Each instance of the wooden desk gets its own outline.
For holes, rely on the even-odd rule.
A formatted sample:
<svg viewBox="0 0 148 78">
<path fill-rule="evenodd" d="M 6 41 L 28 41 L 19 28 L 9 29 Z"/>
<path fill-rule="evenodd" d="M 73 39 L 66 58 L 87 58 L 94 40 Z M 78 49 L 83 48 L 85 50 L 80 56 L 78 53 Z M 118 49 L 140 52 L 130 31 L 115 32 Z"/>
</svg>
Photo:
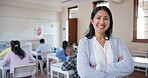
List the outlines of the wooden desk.
<svg viewBox="0 0 148 78">
<path fill-rule="evenodd" d="M 147 72 L 148 64 L 148 58 L 136 57 L 132 57 L 133 62 L 134 66 L 146 68 L 145 73 L 146 77 L 147 76 Z"/>
</svg>

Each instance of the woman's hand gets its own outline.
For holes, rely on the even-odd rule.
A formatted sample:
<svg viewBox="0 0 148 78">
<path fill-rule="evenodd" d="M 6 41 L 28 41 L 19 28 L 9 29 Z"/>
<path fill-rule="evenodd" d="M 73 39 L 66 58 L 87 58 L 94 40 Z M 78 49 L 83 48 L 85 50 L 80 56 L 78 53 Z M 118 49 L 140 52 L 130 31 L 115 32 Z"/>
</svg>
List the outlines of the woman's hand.
<svg viewBox="0 0 148 78">
<path fill-rule="evenodd" d="M 90 66 L 91 68 L 96 69 L 96 65 L 92 65 L 94 66 Z"/>
<path fill-rule="evenodd" d="M 123 55 L 119 57 L 118 62 L 124 59 L 124 56 Z"/>
<path fill-rule="evenodd" d="M 123 55 L 119 57 L 118 62 L 124 59 L 124 56 Z M 90 66 L 91 68 L 96 69 L 96 65 L 92 65 L 94 66 Z"/>
</svg>

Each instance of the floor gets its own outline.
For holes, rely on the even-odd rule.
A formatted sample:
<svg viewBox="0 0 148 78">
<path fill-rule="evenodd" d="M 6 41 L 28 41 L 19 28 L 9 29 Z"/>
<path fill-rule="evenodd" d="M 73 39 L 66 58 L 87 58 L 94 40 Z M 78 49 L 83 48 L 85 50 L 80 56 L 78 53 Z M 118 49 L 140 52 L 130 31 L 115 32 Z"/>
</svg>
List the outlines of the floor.
<svg viewBox="0 0 148 78">
<path fill-rule="evenodd" d="M 129 78 L 148 78 L 148 76 L 146 77 L 144 72 L 138 71 L 134 71 L 130 76 Z"/>
<path fill-rule="evenodd" d="M 47 69 L 44 69 L 44 75 L 42 75 L 41 71 L 37 71 L 39 72 L 35 74 L 35 78 L 50 78 L 48 74 L 47 76 Z"/>
<path fill-rule="evenodd" d="M 127 78 L 148 78 L 148 76 L 146 77 L 144 72 L 139 71 L 135 71 Z M 43 75 L 42 75 L 40 70 L 37 74 L 36 72 L 35 78 L 50 78 L 49 74 L 48 76 L 47 73 L 46 69 L 44 69 L 45 74 Z M 63 78 L 63 77 L 62 76 L 62 78 Z"/>
</svg>

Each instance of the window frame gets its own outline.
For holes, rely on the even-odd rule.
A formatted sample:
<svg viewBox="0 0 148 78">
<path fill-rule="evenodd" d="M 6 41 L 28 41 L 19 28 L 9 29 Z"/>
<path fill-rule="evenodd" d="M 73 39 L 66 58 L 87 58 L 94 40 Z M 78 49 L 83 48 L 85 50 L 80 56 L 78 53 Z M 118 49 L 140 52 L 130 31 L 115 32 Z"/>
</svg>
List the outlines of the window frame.
<svg viewBox="0 0 148 78">
<path fill-rule="evenodd" d="M 68 19 L 75 19 L 73 18 L 69 18 L 70 14 L 70 9 L 77 8 L 79 7 L 77 6 L 72 6 L 74 7 L 69 7 L 68 10 Z"/>
<path fill-rule="evenodd" d="M 148 39 L 137 39 L 137 23 L 138 9 L 138 0 L 134 0 L 134 15 L 133 20 L 134 18 L 133 22 L 134 20 L 133 27 L 133 38 L 132 42 L 146 43 L 148 43 Z"/>
</svg>

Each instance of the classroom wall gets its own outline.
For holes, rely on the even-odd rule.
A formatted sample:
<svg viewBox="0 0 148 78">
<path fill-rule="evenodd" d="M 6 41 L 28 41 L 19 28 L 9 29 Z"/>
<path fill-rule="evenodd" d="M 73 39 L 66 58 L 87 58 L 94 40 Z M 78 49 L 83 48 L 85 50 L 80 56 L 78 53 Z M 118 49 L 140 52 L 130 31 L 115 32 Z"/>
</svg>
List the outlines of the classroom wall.
<svg viewBox="0 0 148 78">
<path fill-rule="evenodd" d="M 26 41 L 28 40 L 33 41 L 37 41 L 41 38 L 45 38 L 46 39 L 46 43 L 50 43 L 51 45 L 55 47 L 59 47 L 59 42 L 61 37 L 60 33 L 61 17 L 62 8 L 56 7 L 47 6 L 43 5 L 36 4 L 23 2 L 23 3 L 18 1 L 18 2 L 13 1 L 9 0 L 1 0 L 0 3 L 0 38 L 1 36 L 0 41 L 9 41 L 13 39 L 16 40 Z M 41 26 L 43 30 L 42 35 L 42 37 L 36 37 L 35 34 L 34 28 L 38 26 Z M 48 38 L 51 37 L 53 38 Z"/>
<path fill-rule="evenodd" d="M 113 34 L 114 36 L 118 36 L 122 38 L 129 49 L 130 51 L 137 50 L 148 50 L 147 47 L 148 47 L 148 43 L 140 43 L 132 42 L 133 36 L 133 8 L 134 0 L 123 0 L 123 3 L 118 4 L 114 3 L 110 3 L 110 10 L 112 11 L 114 23 L 113 28 Z M 92 1 L 90 1 L 82 3 L 69 6 L 66 6 L 69 7 L 78 5 L 78 34 L 77 32 L 78 36 L 78 41 L 82 38 L 83 38 L 88 27 L 90 19 L 90 14 L 92 10 L 93 6 Z M 64 8 L 67 9 L 66 7 Z"/>
<path fill-rule="evenodd" d="M 48 6 L 39 4 L 36 4 L 18 1 L 16 2 L 13 0 L 0 0 L 0 41 L 8 41 L 12 39 L 27 40 L 33 41 L 33 43 L 36 43 L 39 39 L 35 37 L 34 36 L 34 26 L 42 25 L 43 26 L 44 34 L 43 38 L 47 38 L 48 39 L 47 42 L 48 44 L 48 42 L 52 44 L 56 47 L 60 47 L 63 40 L 68 40 L 68 36 L 67 19 L 67 8 L 70 7 L 74 6 L 78 6 L 78 41 L 82 38 L 83 38 L 88 27 L 90 19 L 90 14 L 93 9 L 92 10 L 93 4 L 92 6 L 92 1 L 89 1 L 71 5 L 67 6 L 63 8 L 59 7 Z M 113 35 L 118 36 L 120 36 L 125 42 L 129 50 L 148 50 L 147 47 L 148 47 L 148 43 L 140 43 L 130 42 L 132 41 L 133 33 L 133 1 L 135 0 L 123 0 L 123 3 L 120 4 L 110 3 L 110 8 L 112 12 L 114 21 L 114 24 Z M 54 37 L 51 39 L 49 39 L 50 36 Z M 65 31 L 64 29 L 65 27 Z"/>
<path fill-rule="evenodd" d="M 148 43 L 142 43 L 132 42 L 133 38 L 133 14 L 134 4 L 134 0 L 123 0 L 125 1 L 121 4 L 116 5 L 112 4 L 110 6 L 113 13 L 114 21 L 114 28 L 113 35 L 120 36 L 125 42 L 130 51 L 137 50 L 148 50 Z"/>
</svg>

